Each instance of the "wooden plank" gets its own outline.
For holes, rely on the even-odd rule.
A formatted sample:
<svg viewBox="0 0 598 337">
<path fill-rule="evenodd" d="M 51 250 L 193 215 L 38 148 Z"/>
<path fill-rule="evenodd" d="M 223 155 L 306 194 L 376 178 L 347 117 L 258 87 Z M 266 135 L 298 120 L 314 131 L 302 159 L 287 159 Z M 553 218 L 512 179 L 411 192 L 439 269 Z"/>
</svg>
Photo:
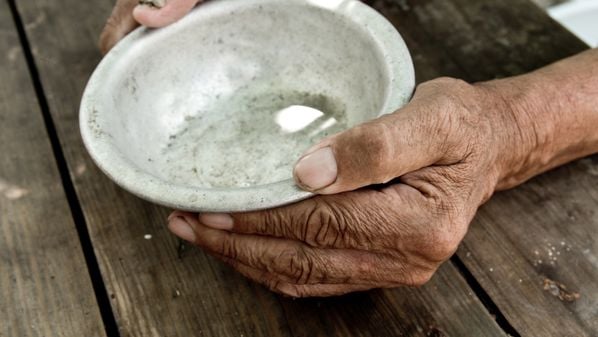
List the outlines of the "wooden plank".
<svg viewBox="0 0 598 337">
<path fill-rule="evenodd" d="M 356 295 L 348 298 L 326 299 L 320 307 L 312 300 L 294 300 L 283 299 L 249 282 L 197 250 L 188 251 L 182 260 L 177 258 L 177 242 L 167 231 L 165 225 L 166 210 L 143 202 L 113 185 L 92 164 L 81 143 L 77 121 L 78 101 L 86 81 L 100 57 L 95 42 L 111 5 L 111 1 L 95 2 L 91 10 L 89 3 L 73 0 L 58 3 L 42 0 L 32 0 L 18 3 L 31 41 L 51 110 L 82 206 L 107 288 L 112 297 L 114 313 L 123 335 L 148 336 L 200 335 L 223 336 L 241 335 L 260 336 L 319 335 L 359 336 L 394 335 L 426 336 L 430 333 L 444 333 L 448 336 L 462 336 L 470 334 L 489 336 L 505 336 L 452 264 L 445 264 L 432 283 L 421 289 L 405 289 Z M 144 240 L 144 234 L 152 234 L 151 240 Z"/>
<path fill-rule="evenodd" d="M 76 230 L 65 195 L 25 60 L 7 2 L 0 1 L 0 84 L 0 316 L 0 336 L 104 336 L 104 329 Z"/>
<path fill-rule="evenodd" d="M 230 270 L 195 250 L 186 253 L 183 260 L 177 257 L 178 241 L 165 229 L 167 210 L 151 205 L 114 186 L 93 164 L 83 147 L 78 128 L 78 111 L 81 94 L 88 78 L 100 58 L 96 42 L 106 17 L 111 9 L 112 1 L 96 2 L 92 5 L 76 0 L 61 2 L 40 0 L 17 3 L 22 16 L 46 93 L 49 105 L 89 230 L 121 335 L 126 336 L 241 336 L 289 336 L 286 322 L 276 297 L 245 281 Z M 150 240 L 145 240 L 145 235 L 153 235 Z"/>
<path fill-rule="evenodd" d="M 598 336 L 598 239 L 598 156 L 593 156 L 548 173 L 514 190 L 496 195 L 479 213 L 458 255 L 475 276 L 517 331 L 526 336 Z M 441 75 L 452 75 L 472 81 L 491 79 L 524 73 L 588 48 L 527 0 L 514 0 L 507 2 L 496 0 L 477 1 L 461 0 L 416 0 L 404 2 L 403 11 L 397 10 L 399 1 L 377 1 L 375 6 L 395 22 L 400 22 L 403 34 L 411 37 L 406 40 L 413 50 L 424 44 L 431 50 L 426 56 L 436 55 L 437 62 L 429 61 L 425 64 L 428 68 L 418 73 L 421 81 Z M 567 292 L 580 294 L 580 299 L 576 298 Z M 559 284 L 565 285 L 568 290 L 559 289 Z"/>
<path fill-rule="evenodd" d="M 479 314 L 479 301 L 472 289 L 466 289 L 462 284 L 462 277 L 450 262 L 443 265 L 430 282 L 420 289 L 410 288 L 383 290 L 348 295 L 344 297 L 329 299 L 315 299 L 296 301 L 286 299 L 282 300 L 294 337 L 331 336 L 493 336 L 496 332 L 487 328 L 487 316 Z"/>
</svg>

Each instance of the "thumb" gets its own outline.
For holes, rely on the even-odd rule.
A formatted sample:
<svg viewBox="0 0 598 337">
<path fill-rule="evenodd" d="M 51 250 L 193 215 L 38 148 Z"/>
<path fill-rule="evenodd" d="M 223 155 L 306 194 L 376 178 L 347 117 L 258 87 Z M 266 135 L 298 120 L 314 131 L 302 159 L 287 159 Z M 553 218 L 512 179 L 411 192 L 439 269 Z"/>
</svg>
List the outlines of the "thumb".
<svg viewBox="0 0 598 337">
<path fill-rule="evenodd" d="M 141 4 L 135 7 L 133 14 L 134 18 L 141 24 L 145 26 L 154 28 L 163 27 L 173 23 L 185 16 L 200 0 L 169 0 L 163 1 L 154 0 L 155 3 L 165 2 L 163 8 L 145 4 Z M 152 2 L 148 0 L 143 3 Z"/>
<path fill-rule="evenodd" d="M 374 184 L 386 183 L 409 172 L 437 163 L 443 158 L 445 137 L 437 133 L 445 128 L 436 125 L 435 119 L 427 118 L 414 109 L 407 107 L 392 114 L 384 116 L 326 139 L 309 150 L 295 165 L 294 176 L 298 185 L 306 190 L 322 194 L 333 194 L 353 190 Z"/>
</svg>

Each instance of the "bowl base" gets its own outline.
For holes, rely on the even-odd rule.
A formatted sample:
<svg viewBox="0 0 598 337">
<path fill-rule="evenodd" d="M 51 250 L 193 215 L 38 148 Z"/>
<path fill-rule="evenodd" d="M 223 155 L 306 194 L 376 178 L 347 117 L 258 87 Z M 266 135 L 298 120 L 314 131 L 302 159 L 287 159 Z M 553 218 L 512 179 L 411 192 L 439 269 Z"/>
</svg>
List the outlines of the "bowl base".
<svg viewBox="0 0 598 337">
<path fill-rule="evenodd" d="M 165 179 L 181 184 L 208 187 L 246 187 L 271 183 L 291 178 L 293 164 L 305 150 L 322 138 L 347 128 L 342 104 L 328 96 L 290 90 L 261 93 L 246 91 L 226 97 L 217 97 L 213 106 L 194 113 L 186 117 L 183 122 L 168 139 L 161 152 L 160 158 L 152 158 L 153 164 L 161 166 L 161 173 Z"/>
</svg>

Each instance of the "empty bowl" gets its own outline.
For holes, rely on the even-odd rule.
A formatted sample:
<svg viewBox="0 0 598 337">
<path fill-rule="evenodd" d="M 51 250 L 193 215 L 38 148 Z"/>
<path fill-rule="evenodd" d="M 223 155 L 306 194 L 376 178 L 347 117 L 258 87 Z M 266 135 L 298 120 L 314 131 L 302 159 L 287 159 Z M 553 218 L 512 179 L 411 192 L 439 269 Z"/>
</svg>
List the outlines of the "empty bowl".
<svg viewBox="0 0 598 337">
<path fill-rule="evenodd" d="M 414 71 L 409 53 L 397 30 L 377 12 L 357 0 L 213 0 L 201 5 L 180 21 L 161 29 L 140 28 L 131 33 L 106 55 L 93 74 L 84 93 L 80 113 L 80 126 L 85 145 L 97 165 L 117 184 L 138 196 L 156 203 L 182 210 L 230 212 L 270 208 L 308 198 L 311 194 L 298 188 L 292 178 L 292 167 L 301 154 L 320 139 L 399 108 L 408 102 L 414 88 Z"/>
</svg>

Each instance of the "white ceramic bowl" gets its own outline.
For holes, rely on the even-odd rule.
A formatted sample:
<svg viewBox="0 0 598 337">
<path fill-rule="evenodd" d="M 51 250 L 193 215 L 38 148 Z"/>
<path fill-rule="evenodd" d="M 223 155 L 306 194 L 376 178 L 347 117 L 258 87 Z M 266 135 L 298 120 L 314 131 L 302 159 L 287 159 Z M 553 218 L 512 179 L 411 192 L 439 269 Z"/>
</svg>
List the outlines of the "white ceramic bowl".
<svg viewBox="0 0 598 337">
<path fill-rule="evenodd" d="M 102 61 L 93 74 L 84 93 L 80 113 L 80 126 L 85 145 L 98 166 L 119 185 L 142 198 L 174 208 L 191 211 L 243 211 L 275 207 L 309 197 L 310 193 L 298 189 L 292 180 L 292 167 L 302 152 L 323 137 L 395 110 L 408 102 L 414 88 L 414 71 L 409 53 L 402 39 L 393 26 L 374 10 L 355 0 L 214 0 L 201 5 L 177 23 L 162 29 L 137 29 L 120 42 Z"/>
</svg>

